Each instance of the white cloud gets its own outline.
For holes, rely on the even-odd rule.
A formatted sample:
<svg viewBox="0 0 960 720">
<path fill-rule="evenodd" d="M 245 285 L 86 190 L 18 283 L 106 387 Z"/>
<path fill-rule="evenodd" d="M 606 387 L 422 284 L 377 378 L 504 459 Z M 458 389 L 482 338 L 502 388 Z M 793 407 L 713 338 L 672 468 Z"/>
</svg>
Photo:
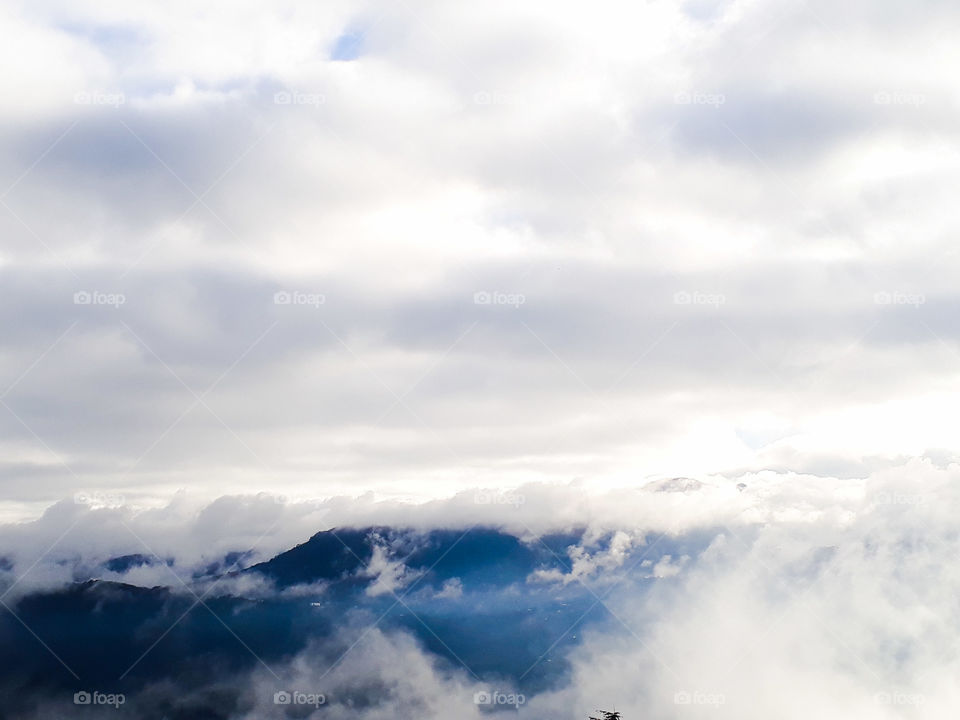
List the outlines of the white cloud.
<svg viewBox="0 0 960 720">
<path fill-rule="evenodd" d="M 344 497 L 300 501 L 267 495 L 222 497 L 211 503 L 184 493 L 166 507 L 148 508 L 125 505 L 95 509 L 70 499 L 57 504 L 35 521 L 0 526 L 0 543 L 12 565 L 6 581 L 18 579 L 18 592 L 59 585 L 115 557 L 143 554 L 152 564 L 121 574 L 97 574 L 102 578 L 180 587 L 180 580 L 212 565 L 215 574 L 229 570 L 223 559 L 231 552 L 247 553 L 235 562 L 241 569 L 290 548 L 322 530 L 339 527 L 451 528 L 500 527 L 536 543 L 536 537 L 552 532 L 586 527 L 585 542 L 568 550 L 569 572 L 545 572 L 531 577 L 532 581 L 591 583 L 616 577 L 629 553 L 640 551 L 654 538 L 665 535 L 674 537 L 726 527 L 743 534 L 768 524 L 844 529 L 878 512 L 935 511 L 940 495 L 956 475 L 956 462 L 914 459 L 878 468 L 862 479 L 849 479 L 768 471 L 727 478 L 681 479 L 684 491 L 678 491 L 677 478 L 649 484 L 647 488 L 600 491 L 585 484 L 532 484 L 516 489 L 525 502 L 505 510 L 503 505 L 476 502 L 477 491 L 466 491 L 449 498 L 417 503 Z M 393 593 L 416 579 L 384 542 L 377 544 L 364 572 L 375 579 L 373 594 Z M 649 571 L 656 576 L 672 574 L 687 561 L 678 556 Z M 323 593 L 320 586 L 300 589 L 301 594 Z"/>
<path fill-rule="evenodd" d="M 905 17 L 891 5 L 860 4 L 842 12 L 818 2 L 784 10 L 768 2 L 566 5 L 493 3 L 463 12 L 425 3 L 406 9 L 343 3 L 313 7 L 294 2 L 202 10 L 183 2 L 126 7 L 83 1 L 6 8 L 5 48 L 28 40 L 0 134 L 6 209 L 1 208 L 4 336 L 0 370 L 11 387 L 2 416 L 6 519 L 32 518 L 58 498 L 89 487 L 163 505 L 178 488 L 198 486 L 208 499 L 271 487 L 296 498 L 362 493 L 424 501 L 468 488 L 583 479 L 599 487 L 625 487 L 656 477 L 773 470 L 862 477 L 879 466 L 947 446 L 957 403 L 947 390 L 955 374 L 955 252 L 949 241 L 958 165 L 951 148 L 955 90 L 948 63 L 953 13 L 937 4 Z M 80 289 L 124 293 L 122 308 L 77 306 L 70 299 Z M 348 30 L 362 34 L 361 51 L 353 61 L 330 60 L 335 41 Z M 277 290 L 324 294 L 322 307 L 273 305 Z M 522 294 L 521 306 L 474 305 L 477 291 Z M 122 105 L 76 104 L 77 93 L 123 93 Z M 918 307 L 875 301 L 883 294 L 926 299 Z M 678 293 L 725 299 L 715 305 L 674 301 Z M 275 103 L 283 92 L 319 99 L 316 103 Z"/>
<path fill-rule="evenodd" d="M 366 594 L 372 597 L 388 594 L 395 594 L 416 577 L 416 573 L 411 573 L 402 562 L 391 558 L 388 547 L 381 540 L 373 545 L 371 558 L 366 563 L 364 574 L 374 580 L 365 590 Z"/>
<path fill-rule="evenodd" d="M 946 717 L 955 705 L 952 611 L 959 576 L 949 568 L 956 553 L 955 522 L 958 465 L 915 459 L 856 480 L 770 473 L 746 474 L 736 481 L 713 478 L 653 483 L 643 491 L 590 493 L 577 486 L 522 487 L 526 500 L 506 524 L 525 536 L 587 524 L 583 543 L 571 550 L 572 577 L 598 589 L 612 615 L 576 631 L 583 641 L 570 649 L 571 675 L 549 691 L 533 693 L 519 710 L 520 716 L 577 718 L 597 707 L 615 706 L 628 718 L 642 713 L 676 717 L 708 711 L 717 717 L 901 717 L 921 703 L 925 717 Z M 199 512 L 181 506 L 135 513 L 123 508 L 96 510 L 58 505 L 40 521 L 1 529 L 4 548 L 37 548 L 78 518 L 69 546 L 42 559 L 22 583 L 22 591 L 64 583 L 57 560 L 76 556 L 86 561 L 131 548 L 115 542 L 121 520 L 175 559 L 177 573 L 219 551 L 237 548 L 279 517 L 284 520 L 269 532 L 262 549 L 303 540 L 291 534 L 316 529 L 317 514 L 336 526 L 465 527 L 497 518 L 488 505 L 474 505 L 465 495 L 419 505 L 339 499 L 308 508 L 278 503 L 272 498 L 224 498 Z M 439 716 L 455 707 L 466 718 L 478 712 L 472 696 L 490 688 L 462 668 L 441 663 L 408 636 L 372 630 L 361 620 L 344 629 L 344 643 L 312 647 L 289 662 L 256 671 L 253 681 L 225 676 L 224 682 L 241 685 L 235 717 L 278 714 L 271 697 L 280 690 L 325 694 L 328 712 L 363 696 L 362 718 Z M 658 560 L 635 567 L 622 561 L 630 547 L 642 557 L 666 534 L 674 538 L 699 536 L 709 542 L 697 556 L 650 554 Z M 383 593 L 403 587 L 410 576 L 381 543 L 369 567 Z M 221 590 L 268 598 L 270 589 L 228 580 Z M 452 580 L 439 596 L 456 602 L 463 586 Z M 323 596 L 322 586 L 298 591 L 304 602 Z M 137 697 L 143 703 L 168 691 L 156 688 Z M 122 579 L 155 581 L 154 575 L 133 572 Z M 601 537 L 611 538 L 607 552 L 595 552 Z M 17 555 L 16 575 L 31 557 Z M 338 653 L 360 639 L 341 659 Z M 197 696 L 179 702 L 207 702 Z"/>
</svg>

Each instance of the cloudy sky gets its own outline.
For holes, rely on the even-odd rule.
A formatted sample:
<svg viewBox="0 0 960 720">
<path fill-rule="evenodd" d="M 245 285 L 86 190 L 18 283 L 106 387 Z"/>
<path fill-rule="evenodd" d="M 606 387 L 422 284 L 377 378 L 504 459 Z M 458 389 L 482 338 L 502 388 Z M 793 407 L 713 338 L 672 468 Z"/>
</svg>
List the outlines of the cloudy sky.
<svg viewBox="0 0 960 720">
<path fill-rule="evenodd" d="M 121 667 L 149 655 L 128 693 L 143 718 L 197 718 L 200 706 L 232 720 L 287 715 L 272 699 L 281 687 L 329 692 L 328 717 L 355 717 L 358 686 L 366 720 L 484 715 L 474 698 L 494 681 L 439 651 L 431 638 L 488 640 L 490 658 L 538 647 L 495 635 L 528 623 L 534 605 L 559 623 L 595 597 L 604 612 L 556 636 L 556 683 L 533 690 L 519 717 L 580 719 L 606 701 L 634 718 L 953 718 L 957 707 L 960 467 L 955 429 L 960 419 L 960 220 L 954 210 L 960 187 L 960 7 L 940 0 L 645 0 L 641 2 L 219 1 L 11 0 L 0 5 L 0 504 L 0 666 L 0 687 L 41 720 L 81 711 L 70 701 L 111 647 Z M 169 609 L 202 604 L 227 631 L 224 655 L 249 665 L 203 667 L 237 703 L 226 709 L 175 655 L 180 643 L 206 641 L 203 623 Z M 321 572 L 326 555 L 300 559 L 344 528 L 366 535 L 352 570 L 283 585 L 264 566 Z M 500 535 L 442 578 L 409 558 L 479 527 Z M 118 612 L 113 644 L 82 639 L 104 619 L 101 601 L 141 612 Z M 431 621 L 411 629 L 380 609 L 407 596 Z M 520 570 L 489 558 L 513 545 L 551 555 Z M 295 647 L 273 629 L 306 616 L 310 630 Z M 339 637 L 314 634 L 331 617 Z M 494 584 L 470 583 L 490 565 Z M 529 636 L 554 643 L 554 627 Z"/>
<path fill-rule="evenodd" d="M 587 3 L 303 2 L 49 2 L 6 2 L 0 10 L 0 95 L 0 474 L 3 520 L 27 519 L 75 493 L 142 506 L 164 505 L 179 491 L 207 500 L 226 494 L 269 492 L 297 499 L 348 495 L 423 501 L 478 487 L 509 488 L 541 481 L 604 490 L 678 476 L 736 481 L 763 471 L 856 480 L 919 457 L 944 468 L 953 460 L 958 402 L 956 198 L 960 177 L 956 32 L 960 13 L 947 2 L 710 0 Z"/>
</svg>

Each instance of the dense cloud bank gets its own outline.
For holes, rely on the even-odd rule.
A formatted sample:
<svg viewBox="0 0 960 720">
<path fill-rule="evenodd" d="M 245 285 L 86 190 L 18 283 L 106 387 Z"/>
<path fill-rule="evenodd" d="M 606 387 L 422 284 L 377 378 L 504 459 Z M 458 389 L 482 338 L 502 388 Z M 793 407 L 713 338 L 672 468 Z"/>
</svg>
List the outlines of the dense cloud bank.
<svg viewBox="0 0 960 720">
<path fill-rule="evenodd" d="M 524 488 L 528 501 L 500 524 L 483 524 L 483 505 L 456 522 L 457 500 L 414 508 L 360 501 L 329 501 L 327 522 L 336 525 L 257 563 L 258 553 L 237 552 L 249 536 L 234 522 L 222 522 L 220 547 L 233 550 L 232 567 L 177 552 L 176 537 L 201 531 L 209 505 L 175 530 L 168 518 L 163 562 L 147 554 L 114 556 L 82 530 L 71 547 L 70 578 L 42 570 L 43 584 L 24 579 L 4 600 L 37 634 L 33 637 L 7 612 L 1 629 L 22 670 L 3 674 L 20 714 L 39 718 L 99 716 L 100 710 L 73 705 L 73 691 L 124 692 L 125 712 L 145 718 L 216 717 L 479 717 L 511 699 L 521 717 L 583 718 L 598 706 L 614 706 L 628 717 L 912 717 L 946 717 L 957 700 L 952 675 L 956 666 L 954 601 L 960 580 L 952 568 L 959 542 L 951 509 L 958 501 L 956 468 L 918 460 L 854 484 L 821 478 L 761 478 L 725 489 L 718 480 L 674 479 L 635 492 L 633 519 L 607 512 L 624 501 L 619 495 L 586 497 L 579 488 Z M 120 516 L 143 533 L 164 512 L 80 508 L 84 516 Z M 4 528 L 5 547 L 54 521 L 76 520 L 59 505 L 33 524 Z M 254 518 L 257 508 L 289 507 L 261 498 L 226 498 L 215 503 Z M 200 596 L 204 602 L 190 610 L 122 680 L 116 677 Z M 590 523 L 569 523 L 562 508 L 579 500 Z M 77 680 L 51 656 L 53 652 L 78 672 Z M 533 496 L 545 503 L 537 511 L 528 504 Z M 383 523 L 356 523 L 379 514 Z M 31 662 L 44 672 L 30 676 Z M 446 512 L 450 527 L 436 520 Z"/>
<path fill-rule="evenodd" d="M 181 487 L 201 488 L 208 499 L 269 489 L 307 498 L 318 483 L 331 495 L 370 491 L 420 501 L 476 486 L 585 478 L 597 486 L 630 486 L 638 473 L 681 475 L 779 470 L 853 478 L 954 441 L 957 323 L 957 160 L 956 8 L 944 2 L 806 0 L 786 7 L 773 0 L 663 0 L 647 3 L 486 2 L 471 9 L 424 1 L 390 9 L 375 3 L 236 0 L 202 8 L 188 2 L 119 3 L 8 2 L 0 12 L 0 45 L 18 71 L 0 78 L 0 237 L 0 475 L 3 519 L 31 517 L 59 498 L 91 487 L 156 504 Z"/>
</svg>

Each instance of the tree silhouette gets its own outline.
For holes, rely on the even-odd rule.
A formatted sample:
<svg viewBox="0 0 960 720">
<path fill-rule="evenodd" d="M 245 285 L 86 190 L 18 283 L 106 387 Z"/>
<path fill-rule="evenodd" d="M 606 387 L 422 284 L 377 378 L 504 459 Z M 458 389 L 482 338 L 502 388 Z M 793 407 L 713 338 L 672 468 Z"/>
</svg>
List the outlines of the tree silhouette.
<svg viewBox="0 0 960 720">
<path fill-rule="evenodd" d="M 593 716 L 589 716 L 589 720 L 622 720 L 620 712 L 614 711 L 613 712 L 607 711 L 598 711 L 602 717 L 598 718 Z"/>
</svg>

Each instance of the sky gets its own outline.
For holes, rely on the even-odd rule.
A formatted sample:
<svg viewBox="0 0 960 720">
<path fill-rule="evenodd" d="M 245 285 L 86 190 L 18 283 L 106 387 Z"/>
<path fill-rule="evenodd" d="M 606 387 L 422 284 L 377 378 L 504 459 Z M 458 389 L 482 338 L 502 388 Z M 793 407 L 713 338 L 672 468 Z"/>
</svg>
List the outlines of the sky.
<svg viewBox="0 0 960 720">
<path fill-rule="evenodd" d="M 501 493 L 534 483 L 608 492 L 682 476 L 729 486 L 763 473 L 860 481 L 915 460 L 945 469 L 953 462 L 958 396 L 956 198 L 960 169 L 957 147 L 957 8 L 946 2 L 710 0 L 572 3 L 327 2 L 79 2 L 6 2 L 0 12 L 0 57 L 13 70 L 0 76 L 0 470 L 2 521 L 33 520 L 60 500 L 158 509 L 186 494 L 199 503 L 258 492 L 310 503 L 341 496 L 424 503 L 485 487 Z"/>
<path fill-rule="evenodd" d="M 582 719 L 607 702 L 626 718 L 872 719 L 955 717 L 960 224 L 960 6 L 940 0 L 602 0 L 589 2 L 11 0 L 0 5 L 0 652 L 21 653 L 54 669 L 29 677 L 15 658 L 0 675 L 27 717 L 93 717 L 71 697 L 98 665 L 84 653 L 145 651 L 152 671 L 98 689 L 126 691 L 140 717 L 288 717 L 278 691 L 323 691 L 330 703 L 316 714 L 362 718 L 485 717 L 476 693 L 518 689 L 450 660 L 429 637 L 462 640 L 478 627 L 496 656 L 497 634 L 527 623 L 528 605 L 563 615 L 596 597 L 603 611 L 556 637 L 559 681 L 531 692 L 518 717 Z M 283 587 L 255 568 L 316 535 L 348 528 L 367 542 L 349 574 Z M 506 536 L 547 563 L 470 585 L 503 537 L 431 586 L 431 569 L 409 559 L 474 529 Z M 430 617 L 417 628 L 373 622 L 383 605 L 407 600 Z M 257 635 L 261 628 L 334 617 L 338 635 Z M 69 646 L 116 605 L 120 639 Z M 174 652 L 219 630 L 225 665 Z"/>
</svg>

